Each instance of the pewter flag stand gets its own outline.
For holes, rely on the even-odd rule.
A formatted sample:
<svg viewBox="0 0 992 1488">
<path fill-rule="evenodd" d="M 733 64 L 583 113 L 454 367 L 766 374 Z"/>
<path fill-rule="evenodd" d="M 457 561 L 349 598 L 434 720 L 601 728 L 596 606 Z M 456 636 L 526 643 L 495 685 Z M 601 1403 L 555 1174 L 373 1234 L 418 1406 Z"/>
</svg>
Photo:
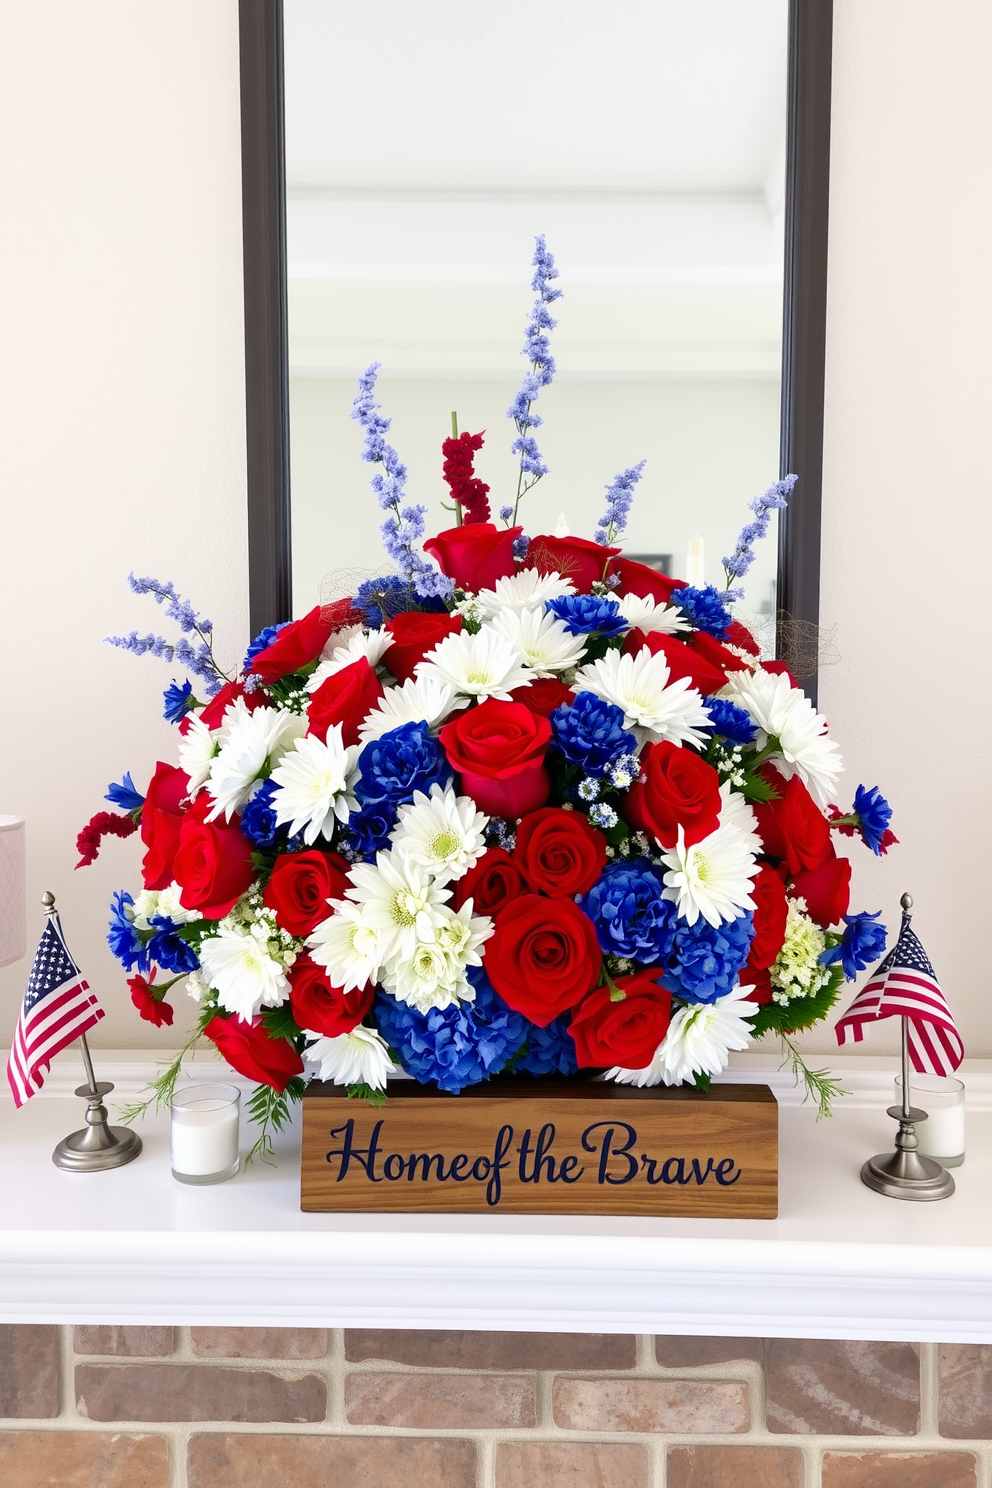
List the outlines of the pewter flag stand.
<svg viewBox="0 0 992 1488">
<path fill-rule="evenodd" d="M 899 1123 L 894 1152 L 877 1155 L 866 1161 L 861 1170 L 861 1179 L 868 1187 L 885 1196 L 906 1200 L 927 1201 L 944 1199 L 955 1192 L 953 1176 L 935 1161 L 919 1154 L 916 1124 L 927 1119 L 927 1112 L 910 1106 L 910 1077 L 908 1043 L 908 1019 L 903 1015 L 901 1050 L 902 1080 L 902 1104 L 887 1107 L 887 1114 Z M 901 897 L 904 927 L 909 918 L 913 901 L 909 893 Z"/>
<path fill-rule="evenodd" d="M 53 1163 L 61 1169 L 73 1172 L 93 1172 L 122 1166 L 137 1157 L 143 1148 L 140 1137 L 127 1127 L 108 1126 L 108 1113 L 102 1098 L 114 1089 L 112 1082 L 97 1082 L 85 1032 L 79 1040 L 87 1083 L 76 1088 L 75 1094 L 88 1100 L 85 1118 L 86 1125 L 60 1141 L 53 1153 Z M 50 916 L 55 912 L 55 898 L 49 891 L 41 897 L 45 913 Z"/>
</svg>

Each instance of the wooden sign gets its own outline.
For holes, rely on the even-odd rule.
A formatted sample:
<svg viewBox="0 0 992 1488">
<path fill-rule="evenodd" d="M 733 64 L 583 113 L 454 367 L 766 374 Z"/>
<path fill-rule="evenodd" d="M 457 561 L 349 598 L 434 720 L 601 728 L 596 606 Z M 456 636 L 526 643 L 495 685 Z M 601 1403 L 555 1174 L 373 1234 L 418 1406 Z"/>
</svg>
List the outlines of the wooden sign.
<svg viewBox="0 0 992 1488">
<path fill-rule="evenodd" d="M 386 1212 L 640 1215 L 774 1219 L 777 1214 L 778 1110 L 769 1087 L 761 1085 L 714 1085 L 709 1092 L 663 1087 L 640 1089 L 593 1082 L 544 1081 L 510 1077 L 475 1086 L 456 1097 L 407 1081 L 379 1108 L 346 1096 L 341 1088 L 313 1081 L 303 1101 L 302 1210 L 310 1212 Z"/>
</svg>

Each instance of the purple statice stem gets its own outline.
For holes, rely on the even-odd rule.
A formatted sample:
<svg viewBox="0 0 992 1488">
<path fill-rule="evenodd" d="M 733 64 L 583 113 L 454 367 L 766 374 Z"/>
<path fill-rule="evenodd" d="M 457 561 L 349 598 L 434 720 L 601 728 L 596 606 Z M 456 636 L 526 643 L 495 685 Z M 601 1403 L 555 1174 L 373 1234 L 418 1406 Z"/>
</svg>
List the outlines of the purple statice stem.
<svg viewBox="0 0 992 1488">
<path fill-rule="evenodd" d="M 595 533 L 595 541 L 604 546 L 610 546 L 617 536 L 626 529 L 632 504 L 634 488 L 641 478 L 647 460 L 641 460 L 638 464 L 619 473 L 606 489 L 606 507 Z"/>
<path fill-rule="evenodd" d="M 733 553 L 722 560 L 729 592 L 735 579 L 741 579 L 747 574 L 755 558 L 754 543 L 767 535 L 772 511 L 785 509 L 798 478 L 795 474 L 790 474 L 777 482 L 762 495 L 749 502 L 749 509 L 755 513 L 755 520 L 744 525 L 736 541 Z M 733 598 L 740 598 L 744 591 L 738 588 L 733 591 Z"/>
</svg>

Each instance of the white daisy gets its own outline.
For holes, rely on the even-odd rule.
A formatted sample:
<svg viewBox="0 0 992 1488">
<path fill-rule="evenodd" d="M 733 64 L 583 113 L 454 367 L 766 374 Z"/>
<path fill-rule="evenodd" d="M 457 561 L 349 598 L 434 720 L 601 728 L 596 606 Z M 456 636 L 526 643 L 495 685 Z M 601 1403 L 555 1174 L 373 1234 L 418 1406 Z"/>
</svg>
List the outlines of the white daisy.
<svg viewBox="0 0 992 1488">
<path fill-rule="evenodd" d="M 587 636 L 573 634 L 561 620 L 546 611 L 530 610 L 505 610 L 491 624 L 518 652 L 533 677 L 546 678 L 574 667 L 581 661 L 586 649 Z"/>
<path fill-rule="evenodd" d="M 677 604 L 658 604 L 652 597 L 627 594 L 616 599 L 621 612 L 631 629 L 668 634 L 691 630 L 691 625 Z"/>
<path fill-rule="evenodd" d="M 729 782 L 724 782 L 720 788 L 722 803 L 720 815 L 720 824 L 737 828 L 748 851 L 758 855 L 764 851 L 764 846 L 757 829 L 757 819 L 751 806 L 741 793 L 733 790 Z"/>
<path fill-rule="evenodd" d="M 436 931 L 437 940 L 448 953 L 464 967 L 482 965 L 482 959 L 477 950 L 493 935 L 494 925 L 490 916 L 473 914 L 474 901 L 470 898 L 456 911 L 447 909 Z M 475 993 L 465 995 L 471 1000 Z"/>
<path fill-rule="evenodd" d="M 704 731 L 709 723 L 709 714 L 698 691 L 691 686 L 687 677 L 671 682 L 669 665 L 662 654 L 652 655 L 646 646 L 632 656 L 611 648 L 601 659 L 578 669 L 573 686 L 575 691 L 587 690 L 623 709 L 625 727 L 632 730 L 640 743 L 668 740 L 676 744 L 708 742 L 711 735 Z"/>
<path fill-rule="evenodd" d="M 474 1001 L 476 991 L 467 977 L 467 967 L 483 964 L 479 948 L 493 932 L 493 922 L 487 917 L 473 917 L 471 900 L 456 913 L 445 907 L 441 911 L 442 917 L 431 942 L 417 944 L 411 956 L 394 956 L 382 972 L 382 985 L 398 999 L 424 1012 L 434 1009 L 440 1010 L 463 1001 Z"/>
<path fill-rule="evenodd" d="M 334 724 L 328 728 L 325 743 L 313 735 L 297 738 L 294 746 L 270 776 L 277 786 L 272 802 L 278 825 L 289 823 L 291 836 L 302 830 L 308 846 L 313 844 L 319 835 L 331 839 L 335 818 L 343 822 L 359 806 L 352 789 L 359 775 L 356 765 L 359 746 L 343 746 L 342 725 Z"/>
<path fill-rule="evenodd" d="M 181 902 L 182 889 L 178 882 L 174 881 L 159 893 L 156 913 L 160 916 L 168 917 L 176 925 L 200 920 L 203 916 L 200 911 L 193 909 L 186 909 Z"/>
<path fill-rule="evenodd" d="M 769 756 L 786 779 L 797 773 L 821 808 L 825 809 L 835 797 L 837 780 L 843 769 L 839 748 L 827 735 L 827 722 L 801 690 L 793 687 L 786 676 L 759 669 L 753 672 L 735 672 L 722 694 L 745 709 L 760 731 L 755 741 L 760 751 L 771 737 L 779 739 L 781 752 Z"/>
<path fill-rule="evenodd" d="M 206 819 L 213 822 L 222 812 L 228 821 L 247 801 L 255 784 L 272 765 L 278 762 L 297 739 L 306 732 L 307 720 L 304 716 L 263 706 L 244 714 L 232 728 L 211 766 L 207 788 L 216 803 Z"/>
<path fill-rule="evenodd" d="M 493 618 L 506 611 L 519 612 L 531 609 L 542 610 L 548 600 L 576 592 L 573 583 L 556 572 L 543 574 L 534 569 L 524 569 L 512 575 L 497 580 L 494 588 L 481 590 L 476 597 L 476 602 L 483 618 Z"/>
<path fill-rule="evenodd" d="M 133 905 L 126 907 L 127 916 L 138 929 L 147 932 L 153 929 L 150 923 L 151 919 L 159 914 L 159 892 L 143 889 L 134 900 Z"/>
<path fill-rule="evenodd" d="M 736 826 L 722 823 L 700 842 L 686 846 L 684 828 L 679 826 L 676 847 L 663 853 L 663 861 L 668 870 L 664 875 L 664 897 L 675 902 L 677 913 L 691 926 L 701 917 L 714 927 L 739 917 L 742 911 L 756 907 L 750 895 L 753 880 L 758 870 L 753 853 L 748 850 L 746 839 Z"/>
<path fill-rule="evenodd" d="M 425 869 L 440 884 L 459 878 L 480 859 L 486 850 L 485 833 L 489 818 L 476 810 L 474 801 L 469 796 L 458 796 L 449 786 L 446 790 L 436 783 L 431 786 L 429 796 L 420 791 L 414 792 L 413 803 L 399 806 L 398 825 L 391 837 L 393 849 L 404 854 Z"/>
<path fill-rule="evenodd" d="M 316 926 L 306 942 L 313 960 L 327 971 L 330 983 L 346 992 L 378 980 L 382 959 L 378 934 L 365 922 L 361 907 L 346 900 L 330 901 L 331 914 Z"/>
<path fill-rule="evenodd" d="M 199 953 L 203 977 L 217 992 L 220 1005 L 244 1021 L 250 1021 L 263 1006 L 277 1006 L 286 1001 L 290 989 L 284 966 L 272 958 L 267 945 L 269 929 L 261 924 L 246 928 L 222 923 L 217 934 L 202 940 Z"/>
<path fill-rule="evenodd" d="M 307 681 L 306 690 L 311 693 L 316 692 L 325 680 L 360 659 L 365 658 L 374 670 L 394 638 L 384 629 L 366 631 L 359 626 L 355 632 L 350 633 L 347 640 L 343 642 L 341 633 L 331 638 L 336 643 L 330 651 L 330 655 L 322 658 L 316 670 Z"/>
<path fill-rule="evenodd" d="M 452 688 L 457 695 L 483 700 L 492 697 L 508 700 L 512 689 L 531 683 L 532 675 L 526 668 L 516 647 L 490 625 L 485 625 L 475 634 L 466 631 L 449 635 L 419 663 L 416 669 L 418 677 L 431 678 Z"/>
<path fill-rule="evenodd" d="M 211 769 L 220 747 L 217 736 L 196 716 L 190 716 L 187 730 L 179 736 L 178 757 L 180 767 L 189 777 L 189 797 L 194 798 L 210 776 Z"/>
<path fill-rule="evenodd" d="M 355 864 L 350 871 L 352 886 L 346 890 L 346 896 L 361 908 L 363 924 L 375 932 L 383 961 L 412 956 L 416 944 L 433 942 L 437 926 L 443 917 L 440 911 L 451 892 L 432 881 L 424 868 L 398 853 L 382 851 L 377 854 L 375 864 Z"/>
<path fill-rule="evenodd" d="M 684 1006 L 676 1013 L 650 1065 L 642 1069 L 611 1068 L 605 1077 L 619 1083 L 643 1087 L 659 1084 L 678 1085 L 690 1080 L 696 1073 L 719 1074 L 729 1064 L 729 1051 L 747 1049 L 751 1035 L 750 1019 L 757 1013 L 757 1005 L 746 998 L 746 990 L 739 986 L 714 1003 Z"/>
<path fill-rule="evenodd" d="M 304 1052 L 305 1061 L 317 1065 L 319 1079 L 339 1085 L 365 1084 L 374 1090 L 385 1089 L 388 1076 L 402 1073 L 390 1060 L 387 1046 L 378 1030 L 360 1025 L 349 1033 L 336 1037 L 329 1037 L 308 1033 L 312 1041 Z"/>
<path fill-rule="evenodd" d="M 430 730 L 437 728 L 448 716 L 456 705 L 455 689 L 434 677 L 419 676 L 409 679 L 400 686 L 387 688 L 378 703 L 359 727 L 362 746 L 409 722 L 424 722 Z"/>
</svg>

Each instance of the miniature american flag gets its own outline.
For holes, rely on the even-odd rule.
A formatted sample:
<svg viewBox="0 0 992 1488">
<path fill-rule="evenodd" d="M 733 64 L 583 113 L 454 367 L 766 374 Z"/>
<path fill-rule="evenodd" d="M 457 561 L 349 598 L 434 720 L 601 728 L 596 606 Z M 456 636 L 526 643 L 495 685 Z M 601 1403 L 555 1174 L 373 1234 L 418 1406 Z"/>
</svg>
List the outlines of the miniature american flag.
<svg viewBox="0 0 992 1488">
<path fill-rule="evenodd" d="M 838 1044 L 863 1041 L 864 1024 L 893 1016 L 906 1016 L 908 1049 L 913 1069 L 918 1073 L 929 1073 L 946 1076 L 958 1069 L 964 1056 L 964 1046 L 930 962 L 918 938 L 909 926 L 909 917 L 906 913 L 898 940 L 836 1026 Z"/>
<path fill-rule="evenodd" d="M 7 1075 L 15 1105 L 20 1107 L 41 1088 L 52 1058 L 100 1020 L 105 1014 L 67 950 L 58 914 L 53 911 L 49 915 L 31 970 L 27 990 L 16 1028 L 7 1067 Z"/>
</svg>

